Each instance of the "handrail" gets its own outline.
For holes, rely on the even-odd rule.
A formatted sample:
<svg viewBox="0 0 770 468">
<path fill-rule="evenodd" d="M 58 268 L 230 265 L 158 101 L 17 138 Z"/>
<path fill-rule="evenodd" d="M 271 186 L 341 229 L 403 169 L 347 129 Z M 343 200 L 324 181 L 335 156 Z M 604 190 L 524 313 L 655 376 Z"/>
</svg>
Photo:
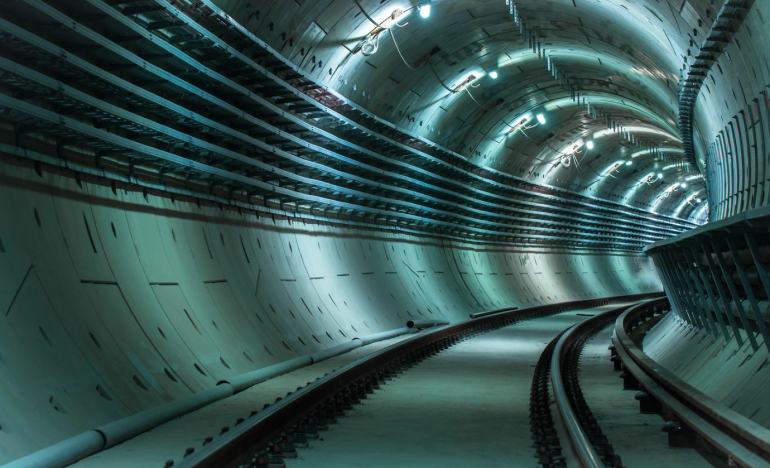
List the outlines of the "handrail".
<svg viewBox="0 0 770 468">
<path fill-rule="evenodd" d="M 649 303 L 634 307 L 625 312 L 616 320 L 614 342 L 616 351 L 627 371 L 638 381 L 640 386 L 690 428 L 711 444 L 729 456 L 733 463 L 748 468 L 770 467 L 770 429 L 760 425 L 696 389 L 686 382 L 665 369 L 644 353 L 642 349 L 630 338 L 628 331 L 637 320 L 654 303 Z"/>
</svg>

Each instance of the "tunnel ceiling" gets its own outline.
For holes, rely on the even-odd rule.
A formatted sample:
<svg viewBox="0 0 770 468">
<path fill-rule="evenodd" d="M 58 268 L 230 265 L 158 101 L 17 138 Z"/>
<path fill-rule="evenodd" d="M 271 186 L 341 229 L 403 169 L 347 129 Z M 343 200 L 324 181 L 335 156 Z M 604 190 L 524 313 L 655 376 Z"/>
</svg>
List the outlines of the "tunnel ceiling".
<svg viewBox="0 0 770 468">
<path fill-rule="evenodd" d="M 696 170 L 686 163 L 678 127 L 678 86 L 683 57 L 689 54 L 688 48 L 708 31 L 706 20 L 715 14 L 713 2 L 619 1 L 477 1 L 433 0 L 429 18 L 418 15 L 419 1 L 345 1 L 298 2 L 287 9 L 282 2 L 258 2 L 217 0 L 217 4 L 294 62 L 348 98 L 377 115 L 466 157 L 471 162 L 541 184 L 551 185 L 637 207 L 701 219 L 704 214 L 696 200 L 705 198 L 704 185 Z M 657 198 L 676 181 L 688 183 L 693 201 L 680 208 L 687 196 Z M 560 155 L 574 143 L 588 140 L 601 131 L 593 149 L 574 158 Z M 378 35 L 378 50 L 369 56 L 361 52 L 363 39 L 377 31 L 372 20 L 388 28 Z M 523 133 L 516 124 L 523 117 L 530 123 L 537 112 L 547 115 L 548 123 Z M 664 179 L 652 187 L 639 182 L 660 173 Z M 470 85 L 451 91 L 472 75 L 476 78 Z M 633 159 L 633 165 L 612 170 L 615 164 Z"/>
<path fill-rule="evenodd" d="M 415 1 L 231 1 L 21 0 L 1 12 L 0 102 L 4 131 L 2 152 L 36 161 L 39 173 L 47 163 L 143 186 L 294 216 L 456 239 L 543 248 L 639 251 L 645 245 L 696 226 L 705 218 L 704 179 L 687 161 L 678 127 L 678 72 L 691 35 L 706 29 L 697 20 L 713 16 L 703 1 L 676 6 L 663 2 L 549 2 L 433 1 L 429 18 L 421 18 Z M 376 36 L 378 51 L 365 55 L 361 45 L 372 46 Z"/>
</svg>

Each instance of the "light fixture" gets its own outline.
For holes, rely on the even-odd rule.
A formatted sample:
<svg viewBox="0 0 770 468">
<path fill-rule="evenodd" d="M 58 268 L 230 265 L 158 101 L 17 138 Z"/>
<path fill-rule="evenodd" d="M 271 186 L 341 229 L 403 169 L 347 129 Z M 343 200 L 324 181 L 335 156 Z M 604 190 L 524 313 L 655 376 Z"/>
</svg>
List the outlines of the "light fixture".
<svg viewBox="0 0 770 468">
<path fill-rule="evenodd" d="M 373 35 L 371 34 L 367 35 L 363 40 L 361 44 L 361 51 L 364 56 L 370 56 L 374 54 L 378 51 L 379 45 L 379 33 Z"/>
<path fill-rule="evenodd" d="M 373 55 L 378 51 L 380 38 L 382 32 L 388 30 L 393 26 L 404 27 L 407 23 L 401 25 L 397 22 L 410 10 L 395 9 L 388 18 L 387 18 L 381 23 L 377 23 L 367 15 L 364 9 L 358 4 L 359 7 L 369 20 L 377 26 L 369 33 L 365 36 L 357 50 L 360 50 L 364 56 L 369 56 Z"/>
<path fill-rule="evenodd" d="M 685 183 L 681 183 L 681 187 L 683 188 L 687 188 L 687 184 Z"/>
<path fill-rule="evenodd" d="M 631 166 L 633 163 L 634 162 L 630 160 L 626 162 L 625 165 L 627 166 Z"/>
<path fill-rule="evenodd" d="M 700 203 L 702 200 L 699 198 L 697 198 L 695 199 L 697 203 Z"/>
<path fill-rule="evenodd" d="M 497 71 L 493 71 L 489 73 L 490 78 L 495 79 L 499 78 L 498 77 L 498 75 Z"/>
<path fill-rule="evenodd" d="M 546 120 L 544 115 L 542 114 L 537 114 L 536 119 L 537 117 L 538 123 L 542 125 L 546 124 Z"/>
<path fill-rule="evenodd" d="M 661 180 L 663 179 L 663 175 L 662 173 L 658 173 L 657 176 L 658 179 Z"/>
<path fill-rule="evenodd" d="M 425 19 L 429 17 L 431 13 L 431 5 L 428 3 L 422 3 L 417 6 L 418 9 L 421 17 Z"/>
<path fill-rule="evenodd" d="M 589 141 L 586 143 L 586 147 L 590 150 L 592 150 L 594 147 L 594 143 L 593 141 Z"/>
</svg>

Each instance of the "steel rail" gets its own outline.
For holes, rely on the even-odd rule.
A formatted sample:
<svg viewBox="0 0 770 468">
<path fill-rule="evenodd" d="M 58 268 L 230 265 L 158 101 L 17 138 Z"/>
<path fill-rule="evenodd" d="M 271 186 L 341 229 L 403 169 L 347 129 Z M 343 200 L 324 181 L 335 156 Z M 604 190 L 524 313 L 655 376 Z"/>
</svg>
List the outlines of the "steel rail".
<svg viewBox="0 0 770 468">
<path fill-rule="evenodd" d="M 630 373 L 640 386 L 664 408 L 707 442 L 723 453 L 731 466 L 741 466 L 747 468 L 770 468 L 770 429 L 760 425 L 718 401 L 701 392 L 662 367 L 656 362 L 647 356 L 629 334 L 642 320 L 654 303 L 646 303 L 627 310 L 616 320 L 613 340 L 614 348 L 623 364 L 625 371 Z"/>
<path fill-rule="evenodd" d="M 553 314 L 567 309 L 594 307 L 612 301 L 640 300 L 652 295 L 644 294 L 572 302 L 535 307 L 530 309 L 505 312 L 438 328 L 430 332 L 405 340 L 338 369 L 269 406 L 236 428 L 215 439 L 182 460 L 177 466 L 181 468 L 207 468 L 238 467 L 242 461 L 247 460 L 274 441 L 281 441 L 284 434 L 314 411 L 319 411 L 325 402 L 344 392 L 357 392 L 374 376 L 375 382 L 385 369 L 393 370 L 441 350 L 467 336 L 510 324 L 521 319 Z"/>
<path fill-rule="evenodd" d="M 86 431 L 63 441 L 3 465 L 2 468 L 60 468 L 105 450 L 181 416 L 239 393 L 253 386 L 289 372 L 332 358 L 369 344 L 393 338 L 423 329 L 445 325 L 449 322 L 424 320 L 417 322 L 408 322 L 407 326 L 378 333 L 354 338 L 348 342 L 308 355 L 303 355 L 222 380 L 212 387 L 125 417 Z"/>
<path fill-rule="evenodd" d="M 586 468 L 605 468 L 605 464 L 582 424 L 580 416 L 573 406 L 570 391 L 564 381 L 564 375 L 569 365 L 576 365 L 576 363 L 568 363 L 566 358 L 569 351 L 581 337 L 592 333 L 607 324 L 613 319 L 629 307 L 621 307 L 595 316 L 580 323 L 567 330 L 559 339 L 553 351 L 550 364 L 550 377 L 552 390 L 558 411 L 565 428 L 569 444 L 581 467 Z M 659 303 L 666 299 L 656 299 L 653 303 Z"/>
<path fill-rule="evenodd" d="M 586 434 L 570 402 L 562 377 L 562 361 L 567 349 L 576 338 L 575 337 L 584 331 L 575 326 L 562 335 L 557 343 L 552 356 L 550 376 L 552 389 L 559 414 L 566 430 L 569 445 L 582 468 L 604 468 L 604 463 Z"/>
</svg>

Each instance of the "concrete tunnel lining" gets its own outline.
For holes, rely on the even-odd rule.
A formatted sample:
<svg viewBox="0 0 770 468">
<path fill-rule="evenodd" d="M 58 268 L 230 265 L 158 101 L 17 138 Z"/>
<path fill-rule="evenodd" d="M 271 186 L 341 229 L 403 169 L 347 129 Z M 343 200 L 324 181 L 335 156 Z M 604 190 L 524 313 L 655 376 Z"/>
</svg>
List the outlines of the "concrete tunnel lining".
<svg viewBox="0 0 770 468">
<path fill-rule="evenodd" d="M 760 321 L 766 317 L 770 290 L 725 271 L 731 297 L 717 298 L 721 281 L 697 253 L 651 259 L 641 249 L 668 237 L 675 246 L 688 241 L 680 232 L 712 232 L 770 203 L 770 102 L 767 98 L 770 2 L 694 0 L 584 1 L 431 0 L 432 18 L 417 17 L 418 0 L 302 1 L 265 0 L 117 1 L 18 0 L 0 14 L 0 163 L 0 363 L 0 466 L 71 439 L 93 453 L 154 426 L 156 422 L 244 390 L 257 381 L 434 323 L 453 323 L 500 310 L 665 290 L 675 309 L 722 307 L 731 319 L 753 308 Z M 762 399 L 769 387 L 765 351 L 723 343 L 669 316 L 644 340 L 654 358 L 704 393 L 763 425 L 770 420 Z M 359 48 L 374 26 L 366 16 L 384 20 L 404 8 L 407 21 L 382 30 L 377 53 L 364 55 Z M 518 131 L 511 122 L 544 114 L 549 122 Z M 770 250 L 761 236 L 757 265 L 762 266 Z M 730 252 L 724 269 L 735 269 L 741 255 Z M 677 296 L 688 283 L 699 287 L 683 301 Z M 737 369 L 728 365 L 735 355 L 745 359 Z M 127 432 L 121 421 L 142 421 Z M 750 227 L 767 234 L 761 221 Z"/>
</svg>

